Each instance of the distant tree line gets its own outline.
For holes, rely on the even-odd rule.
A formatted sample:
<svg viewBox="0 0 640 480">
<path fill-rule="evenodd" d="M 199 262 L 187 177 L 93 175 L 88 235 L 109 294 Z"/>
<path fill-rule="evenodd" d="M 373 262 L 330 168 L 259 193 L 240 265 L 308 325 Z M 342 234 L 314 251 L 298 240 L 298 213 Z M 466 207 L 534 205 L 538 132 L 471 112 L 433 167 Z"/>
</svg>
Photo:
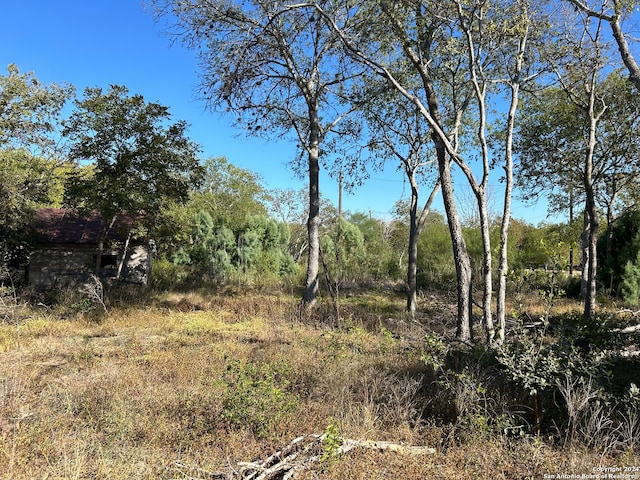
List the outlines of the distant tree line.
<svg viewBox="0 0 640 480">
<path fill-rule="evenodd" d="M 637 258 L 625 252 L 626 274 L 606 265 L 614 263 L 616 224 L 635 209 L 640 164 L 637 147 L 639 92 L 622 71 L 635 72 L 620 34 L 634 5 L 594 5 L 570 0 L 474 2 L 450 0 L 433 5 L 411 0 L 396 2 L 308 2 L 157 0 L 151 3 L 157 19 L 172 18 L 171 33 L 199 54 L 202 67 L 200 96 L 212 110 L 231 112 L 248 134 L 264 137 L 292 136 L 298 153 L 292 168 L 308 176 L 308 190 L 302 193 L 266 190 L 257 176 L 222 159 L 199 159 L 199 147 L 187 138 L 185 122 L 172 122 L 167 107 L 130 95 L 126 87 L 87 88 L 68 119 L 59 119 L 63 104 L 74 96 L 72 86 L 40 85 L 32 74 L 21 74 L 14 65 L 3 78 L 0 139 L 6 174 L 3 195 L 12 200 L 2 224 L 5 257 L 19 250 L 27 212 L 45 204 L 99 211 L 108 220 L 117 212 L 144 213 L 141 227 L 158 238 L 159 256 L 168 279 L 184 282 L 200 278 L 213 282 L 304 275 L 302 301 L 307 310 L 313 309 L 323 281 L 330 290 L 356 279 L 405 279 L 408 311 L 415 315 L 419 288 L 444 287 L 456 290 L 458 338 L 470 340 L 473 305 L 479 304 L 487 343 L 501 343 L 505 337 L 506 293 L 515 271 L 580 267 L 579 292 L 587 318 L 596 315 L 596 292 L 631 293 Z M 319 169 L 346 176 L 355 185 L 390 161 L 404 171 L 412 196 L 393 221 L 382 222 L 354 212 L 337 212 L 320 196 Z M 565 226 L 530 226 L 511 219 L 511 202 L 515 186 L 529 200 L 544 195 L 570 218 Z M 456 189 L 462 182 L 472 193 L 473 224 L 465 223 Z M 504 182 L 504 193 L 497 213 L 490 208 L 490 180 Z M 441 193 L 445 212 L 431 212 L 433 198 Z M 605 38 L 610 28 L 623 59 Z M 429 186 L 427 200 L 419 196 L 423 186 Z"/>
</svg>

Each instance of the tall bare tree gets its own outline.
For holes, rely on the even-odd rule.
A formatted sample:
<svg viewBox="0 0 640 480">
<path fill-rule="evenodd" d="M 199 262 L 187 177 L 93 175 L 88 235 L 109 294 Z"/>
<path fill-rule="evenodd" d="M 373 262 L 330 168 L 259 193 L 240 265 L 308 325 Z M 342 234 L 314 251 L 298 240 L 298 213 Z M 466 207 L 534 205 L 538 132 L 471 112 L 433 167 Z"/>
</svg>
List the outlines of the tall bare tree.
<svg viewBox="0 0 640 480">
<path fill-rule="evenodd" d="M 472 93 L 472 113 L 476 128 L 473 138 L 481 166 L 480 173 L 476 179 L 472 167 L 473 155 L 469 151 L 464 158 L 460 155 L 454 158 L 455 163 L 464 173 L 476 199 L 483 249 L 483 322 L 485 326 L 487 343 L 494 343 L 496 334 L 492 312 L 493 294 L 493 264 L 490 232 L 491 222 L 489 211 L 489 177 L 495 174 L 494 169 L 500 166 L 504 171 L 505 192 L 503 199 L 503 213 L 501 218 L 496 317 L 498 328 L 498 342 L 504 341 L 506 313 L 505 303 L 506 291 L 506 276 L 508 269 L 507 248 L 513 180 L 513 135 L 519 101 L 520 89 L 546 70 L 539 51 L 543 46 L 540 38 L 549 39 L 545 6 L 527 1 L 468 2 L 461 0 L 454 0 L 452 9 L 457 15 L 456 27 L 464 40 L 461 56 L 466 62 L 465 78 L 470 85 Z M 499 128 L 488 128 L 491 109 Z M 505 108 L 498 99 L 505 93 L 509 97 Z M 490 146 L 501 142 L 501 147 L 492 153 Z M 536 41 L 531 42 L 529 36 L 533 28 Z"/>
<path fill-rule="evenodd" d="M 569 100 L 580 108 L 585 114 L 587 132 L 585 143 L 582 180 L 585 196 L 585 214 L 588 221 L 587 258 L 583 265 L 587 273 L 586 277 L 587 282 L 584 303 L 584 316 L 591 317 L 595 315 L 596 305 L 597 239 L 599 231 L 599 223 L 594 184 L 594 160 L 597 143 L 597 126 L 607 107 L 604 99 L 599 89 L 599 82 L 603 67 L 603 47 L 601 43 L 601 31 L 602 21 L 597 18 L 593 24 L 586 18 L 584 25 L 584 34 L 576 46 L 576 51 L 581 54 L 577 59 L 577 72 L 570 69 L 565 76 L 560 76 L 560 80 Z"/>
<path fill-rule="evenodd" d="M 520 167 L 522 178 L 543 179 L 556 185 L 565 185 L 572 196 L 584 199 L 583 278 L 584 315 L 590 317 L 596 313 L 597 238 L 599 231 L 599 210 L 597 194 L 599 187 L 604 189 L 605 173 L 615 160 L 612 155 L 603 151 L 604 141 L 602 126 L 611 101 L 604 88 L 605 72 L 610 65 L 607 54 L 610 50 L 604 39 L 603 31 L 604 21 L 579 11 L 567 13 L 564 38 L 558 38 L 564 47 L 565 54 L 555 68 L 556 85 L 541 94 L 528 105 L 521 132 L 521 160 Z"/>
<path fill-rule="evenodd" d="M 526 61 L 523 44 L 517 40 L 527 36 L 526 20 L 522 9 L 511 8 L 512 2 L 485 3 L 450 0 L 433 4 L 417 1 L 366 2 L 357 8 L 362 18 L 378 19 L 364 24 L 363 33 L 355 37 L 334 27 L 341 36 L 349 53 L 382 77 L 414 106 L 429 126 L 436 153 L 445 209 L 452 239 L 457 278 L 458 310 L 458 337 L 464 340 L 471 338 L 471 265 L 453 192 L 453 166 L 462 171 L 475 195 L 483 236 L 483 316 L 488 342 L 494 341 L 495 333 L 492 312 L 492 252 L 489 233 L 490 222 L 487 203 L 490 171 L 499 163 L 492 159 L 487 136 L 489 112 L 493 106 L 491 100 L 503 92 L 496 86 L 505 79 L 502 65 L 508 53 L 511 59 L 520 57 L 521 67 Z M 399 52 L 420 80 L 421 89 L 418 93 L 395 71 L 391 61 Z M 460 129 L 459 115 L 464 115 L 475 128 Z M 460 134 L 466 134 L 466 150 L 458 148 Z M 476 151 L 480 166 L 479 177 L 472 166 Z M 514 116 L 518 96 L 505 116 Z M 508 230 L 508 215 L 502 230 Z"/>
<path fill-rule="evenodd" d="M 169 28 L 177 40 L 197 51 L 202 69 L 200 95 L 212 110 L 232 112 L 237 115 L 237 124 L 250 134 L 269 138 L 293 135 L 306 158 L 309 185 L 308 248 L 308 265 L 303 303 L 310 309 L 315 303 L 319 290 L 319 255 L 320 197 L 319 174 L 328 137 L 332 133 L 349 134 L 352 130 L 347 117 L 352 108 L 343 98 L 341 86 L 360 74 L 336 46 L 337 37 L 313 8 L 297 8 L 284 2 L 265 0 L 153 0 L 156 18 L 177 19 Z M 319 7 L 327 10 L 346 29 L 351 12 L 334 1 L 318 2 Z"/>
<path fill-rule="evenodd" d="M 629 78 L 637 90 L 640 91 L 640 68 L 634 56 L 627 38 L 629 35 L 625 33 L 622 25 L 625 20 L 633 14 L 634 9 L 639 3 L 635 0 L 564 0 L 589 16 L 608 23 L 622 60 L 629 73 Z"/>
<path fill-rule="evenodd" d="M 376 74 L 386 79 L 389 85 L 414 106 L 430 127 L 438 165 L 438 171 L 449 228 L 451 234 L 457 279 L 457 337 L 464 341 L 472 337 L 471 320 L 471 284 L 472 276 L 471 263 L 453 193 L 452 161 L 458 155 L 454 140 L 458 133 L 451 126 L 450 120 L 462 109 L 458 95 L 452 95 L 442 107 L 437 91 L 437 67 L 449 62 L 440 51 L 453 38 L 447 19 L 437 12 L 431 11 L 420 2 L 406 1 L 402 2 L 366 2 L 358 7 L 354 6 L 362 28 L 357 35 L 346 32 L 324 12 L 323 13 L 341 39 L 349 55 L 370 68 Z M 419 80 L 420 92 L 415 92 L 393 68 L 398 52 L 404 57 L 404 61 L 411 66 Z"/>
<path fill-rule="evenodd" d="M 502 217 L 500 223 L 500 238 L 499 242 L 496 309 L 497 342 L 501 343 L 505 340 L 507 275 L 509 270 L 508 248 L 509 230 L 511 219 L 511 206 L 514 184 L 514 136 L 517 124 L 516 117 L 520 102 L 521 90 L 527 87 L 550 70 L 548 58 L 556 55 L 552 40 L 555 31 L 549 28 L 548 14 L 544 5 L 539 3 L 535 4 L 526 0 L 503 4 L 508 13 L 505 17 L 506 21 L 498 26 L 501 38 L 496 49 L 497 56 L 496 67 L 498 83 L 505 86 L 508 99 L 508 107 L 502 123 L 504 139 L 496 155 L 503 158 L 502 167 L 504 171 L 504 184 L 505 188 Z"/>
<path fill-rule="evenodd" d="M 367 145 L 372 154 L 384 161 L 390 159 L 399 161 L 399 169 L 403 170 L 410 187 L 411 193 L 409 208 L 409 226 L 407 276 L 407 311 L 414 315 L 417 308 L 417 285 L 418 239 L 424 227 L 433 202 L 440 190 L 440 181 L 434 171 L 431 180 L 431 191 L 424 205 L 420 209 L 419 202 L 420 183 L 425 182 L 424 178 L 437 162 L 433 154 L 430 128 L 416 107 L 395 91 L 387 89 L 385 82 L 380 89 L 379 80 L 375 78 L 378 92 L 368 96 L 369 100 L 363 103 L 361 110 L 365 117 L 371 134 Z"/>
</svg>

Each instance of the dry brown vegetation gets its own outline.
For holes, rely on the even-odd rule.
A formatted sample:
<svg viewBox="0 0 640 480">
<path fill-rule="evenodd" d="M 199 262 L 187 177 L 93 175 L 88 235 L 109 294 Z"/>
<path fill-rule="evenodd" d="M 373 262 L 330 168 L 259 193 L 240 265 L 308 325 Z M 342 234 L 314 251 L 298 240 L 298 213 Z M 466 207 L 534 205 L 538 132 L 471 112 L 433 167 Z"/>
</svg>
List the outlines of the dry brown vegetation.
<svg viewBox="0 0 640 480">
<path fill-rule="evenodd" d="M 513 439 L 442 414 L 436 402 L 446 403 L 421 355 L 426 331 L 443 331 L 452 320 L 449 306 L 436 298 L 422 298 L 424 322 L 410 321 L 402 311 L 404 299 L 390 295 L 358 295 L 345 299 L 339 326 L 320 311 L 312 319 L 300 315 L 295 298 L 280 294 L 229 292 L 169 294 L 145 300 L 143 307 L 128 306 L 132 299 L 111 302 L 109 313 L 73 314 L 64 309 L 22 308 L 19 315 L 6 317 L 0 328 L 0 477 L 8 479 L 73 479 L 214 478 L 209 472 L 231 473 L 238 463 L 267 457 L 300 435 L 334 430 L 344 437 L 437 448 L 435 455 L 414 455 L 358 449 L 334 459 L 328 446 L 322 460 L 296 478 L 358 479 L 423 478 L 542 478 L 544 474 L 589 474 L 598 466 L 640 465 L 631 451 L 615 456 L 600 455 L 579 445 L 564 449 L 531 433 Z M 177 462 L 193 469 L 177 469 Z"/>
</svg>

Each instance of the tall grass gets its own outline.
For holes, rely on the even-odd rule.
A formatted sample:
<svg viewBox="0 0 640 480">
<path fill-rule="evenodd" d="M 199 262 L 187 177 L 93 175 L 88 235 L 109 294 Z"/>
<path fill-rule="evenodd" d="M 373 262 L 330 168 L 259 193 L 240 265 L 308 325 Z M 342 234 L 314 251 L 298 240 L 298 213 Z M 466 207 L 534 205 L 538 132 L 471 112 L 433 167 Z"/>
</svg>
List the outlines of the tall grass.
<svg viewBox="0 0 640 480">
<path fill-rule="evenodd" d="M 588 473 L 598 465 L 616 465 L 623 460 L 595 455 L 583 445 L 573 445 L 569 451 L 530 435 L 515 439 L 499 435 L 461 435 L 460 426 L 433 414 L 436 402 L 448 402 L 424 358 L 424 328 L 404 318 L 402 298 L 361 296 L 346 303 L 347 314 L 337 326 L 324 321 L 321 307 L 313 319 L 300 315 L 295 298 L 275 294 L 226 291 L 222 294 L 165 294 L 137 308 L 112 301 L 108 314 L 95 318 L 80 313 L 62 318 L 50 309 L 33 309 L 18 322 L 0 324 L 0 478 L 124 479 L 176 478 L 175 461 L 215 473 L 239 462 L 265 457 L 304 433 L 322 433 L 332 424 L 342 436 L 436 447 L 439 453 L 432 457 L 412 457 L 357 450 L 325 468 L 301 474 L 303 478 L 541 478 L 544 473 Z M 469 380 L 457 386 L 477 396 L 483 393 Z M 476 406 L 460 404 L 456 408 L 478 413 Z"/>
</svg>

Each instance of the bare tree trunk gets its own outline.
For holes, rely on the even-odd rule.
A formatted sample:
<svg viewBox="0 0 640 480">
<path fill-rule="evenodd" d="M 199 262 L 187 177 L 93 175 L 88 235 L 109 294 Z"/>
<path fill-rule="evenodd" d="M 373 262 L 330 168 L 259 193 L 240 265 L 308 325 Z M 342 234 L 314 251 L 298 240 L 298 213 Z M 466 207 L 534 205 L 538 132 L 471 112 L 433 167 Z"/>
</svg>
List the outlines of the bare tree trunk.
<svg viewBox="0 0 640 480">
<path fill-rule="evenodd" d="M 427 65 L 423 65 L 422 61 L 413 61 L 419 68 L 423 81 L 423 85 L 429 112 L 434 122 L 432 135 L 438 160 L 439 176 L 442 192 L 444 205 L 451 237 L 457 282 L 457 330 L 456 335 L 459 340 L 467 341 L 472 338 L 471 312 L 472 308 L 472 273 L 470 259 L 463 234 L 462 227 L 454 196 L 451 166 L 451 160 L 447 152 L 444 133 L 441 128 L 443 124 L 437 97 L 432 79 Z M 425 42 L 425 52 L 430 50 L 432 37 L 426 37 Z M 435 124 L 439 127 L 441 133 L 436 133 Z"/>
<path fill-rule="evenodd" d="M 501 344 L 505 341 L 506 323 L 506 294 L 508 267 L 508 236 L 510 220 L 511 191 L 505 192 L 505 197 L 502 222 L 501 221 L 500 234 L 499 261 L 498 270 L 496 310 L 497 336 L 497 343 Z M 508 190 L 512 189 L 509 185 Z"/>
<path fill-rule="evenodd" d="M 444 205 L 447 217 L 452 243 L 457 282 L 457 330 L 456 335 L 459 340 L 466 341 L 472 339 L 471 315 L 472 299 L 471 294 L 472 274 L 470 260 L 463 234 L 459 215 L 455 204 L 451 171 L 451 165 L 442 146 L 437 146 L 440 178 L 442 189 Z M 441 143 L 437 139 L 435 144 Z"/>
<path fill-rule="evenodd" d="M 407 310 L 412 316 L 415 315 L 417 304 L 417 256 L 418 230 L 417 219 L 418 187 L 413 175 L 409 175 L 409 179 L 411 187 L 410 214 L 410 225 L 408 251 L 408 257 L 407 280 L 408 287 L 407 302 Z"/>
<path fill-rule="evenodd" d="M 589 118 L 589 134 L 586 152 L 583 180 L 585 192 L 586 206 L 586 212 L 588 216 L 589 223 L 588 242 L 589 260 L 588 265 L 588 282 L 584 304 L 584 316 L 590 318 L 594 316 L 596 312 L 596 284 L 597 262 L 597 238 L 599 227 L 597 208 L 593 184 L 594 166 L 594 154 L 597 143 L 596 130 L 597 124 L 600 118 L 606 109 L 604 104 L 601 108 L 597 110 L 596 103 L 598 101 L 596 93 L 596 77 L 594 73 L 588 86 L 589 98 L 588 110 Z"/>
<path fill-rule="evenodd" d="M 596 312 L 596 284 L 597 262 L 597 237 L 599 228 L 599 224 L 597 216 L 597 209 L 594 196 L 593 186 L 586 176 L 584 183 L 586 197 L 585 218 L 585 228 L 582 236 L 584 243 L 582 247 L 583 251 L 583 263 L 581 292 L 584 300 L 583 313 L 584 316 L 590 318 L 594 316 Z"/>
<path fill-rule="evenodd" d="M 307 223 L 308 237 L 308 259 L 305 289 L 303 300 L 304 305 L 307 310 L 311 309 L 315 305 L 319 291 L 319 251 L 320 247 L 319 238 L 320 212 L 319 175 L 318 142 L 308 148 L 309 180 L 309 214 Z"/>
<path fill-rule="evenodd" d="M 496 308 L 497 338 L 497 343 L 501 343 L 505 341 L 506 310 L 506 294 L 508 267 L 508 237 L 510 222 L 510 213 L 512 192 L 513 176 L 511 158 L 505 164 L 506 176 L 503 213 L 500 230 L 500 236 L 499 259 L 498 271 Z"/>
<path fill-rule="evenodd" d="M 492 295 L 493 291 L 492 272 L 492 257 L 490 233 L 490 222 L 487 205 L 486 194 L 483 189 L 483 195 L 478 198 L 478 202 L 483 249 L 483 280 L 484 284 L 483 293 L 483 322 L 485 326 L 486 340 L 486 344 L 492 344 L 495 337 L 495 331 L 492 313 Z"/>
<path fill-rule="evenodd" d="M 587 214 L 586 208 L 583 212 L 583 228 L 580 237 L 580 249 L 581 271 L 581 283 L 580 298 L 584 301 L 587 297 L 587 293 L 589 281 L 588 271 L 589 273 L 589 233 L 590 229 L 588 212 Z"/>
<path fill-rule="evenodd" d="M 589 222 L 588 241 L 587 247 L 588 251 L 587 279 L 586 292 L 584 303 L 584 316 L 590 318 L 594 316 L 596 312 L 596 284 L 597 262 L 597 238 L 599 227 L 595 197 L 593 186 L 591 180 L 591 176 L 593 157 L 593 150 L 590 148 L 587 155 L 585 181 L 586 207 Z M 594 127 L 593 142 L 595 148 L 595 129 Z"/>
<path fill-rule="evenodd" d="M 574 217 L 574 207 L 573 190 L 573 186 L 569 186 L 569 226 L 573 225 Z M 569 273 L 570 277 L 573 277 L 574 269 L 574 246 L 572 242 L 569 248 Z"/>
<path fill-rule="evenodd" d="M 440 189 L 440 179 L 433 188 L 428 199 L 419 216 L 417 215 L 418 195 L 418 187 L 414 174 L 407 171 L 412 191 L 410 210 L 410 230 L 408 250 L 408 257 L 407 280 L 408 287 L 407 304 L 407 311 L 414 315 L 417 307 L 417 246 L 419 237 L 423 229 L 432 204 L 436 196 Z"/>
<path fill-rule="evenodd" d="M 500 239 L 496 305 L 497 343 L 503 343 L 505 339 L 506 321 L 506 292 L 508 268 L 508 239 L 511 216 L 511 205 L 513 185 L 513 135 L 515 123 L 515 117 L 519 101 L 520 77 L 523 66 L 523 55 L 518 55 L 516 62 L 515 81 L 510 83 L 511 95 L 510 105 L 507 117 L 505 148 L 505 189 L 503 205 L 503 212 L 500 229 Z M 519 51 L 524 52 L 527 40 L 527 33 L 520 39 Z"/>
<path fill-rule="evenodd" d="M 591 225 L 589 233 L 589 242 L 588 246 L 589 252 L 587 293 L 584 304 L 584 316 L 590 318 L 594 316 L 596 312 L 596 293 L 597 253 L 597 238 L 599 227 L 597 216 L 597 212 L 595 206 L 595 202 L 588 202 L 591 204 L 588 206 Z"/>
<path fill-rule="evenodd" d="M 490 222 L 487 203 L 487 190 L 490 170 L 489 151 L 486 138 L 487 115 L 486 98 L 488 84 L 484 69 L 483 63 L 479 56 L 482 49 L 477 43 L 476 35 L 472 25 L 464 12 L 462 2 L 456 1 L 459 23 L 466 40 L 467 48 L 468 71 L 473 89 L 478 111 L 477 139 L 479 143 L 482 161 L 482 180 L 478 185 L 473 173 L 466 163 L 458 161 L 458 164 L 465 174 L 474 192 L 477 201 L 483 249 L 483 286 L 482 317 L 485 328 L 487 345 L 493 343 L 495 332 L 492 310 L 493 278 L 492 271 L 492 254 L 490 232 Z M 480 8 L 481 13 L 484 8 Z"/>
</svg>

